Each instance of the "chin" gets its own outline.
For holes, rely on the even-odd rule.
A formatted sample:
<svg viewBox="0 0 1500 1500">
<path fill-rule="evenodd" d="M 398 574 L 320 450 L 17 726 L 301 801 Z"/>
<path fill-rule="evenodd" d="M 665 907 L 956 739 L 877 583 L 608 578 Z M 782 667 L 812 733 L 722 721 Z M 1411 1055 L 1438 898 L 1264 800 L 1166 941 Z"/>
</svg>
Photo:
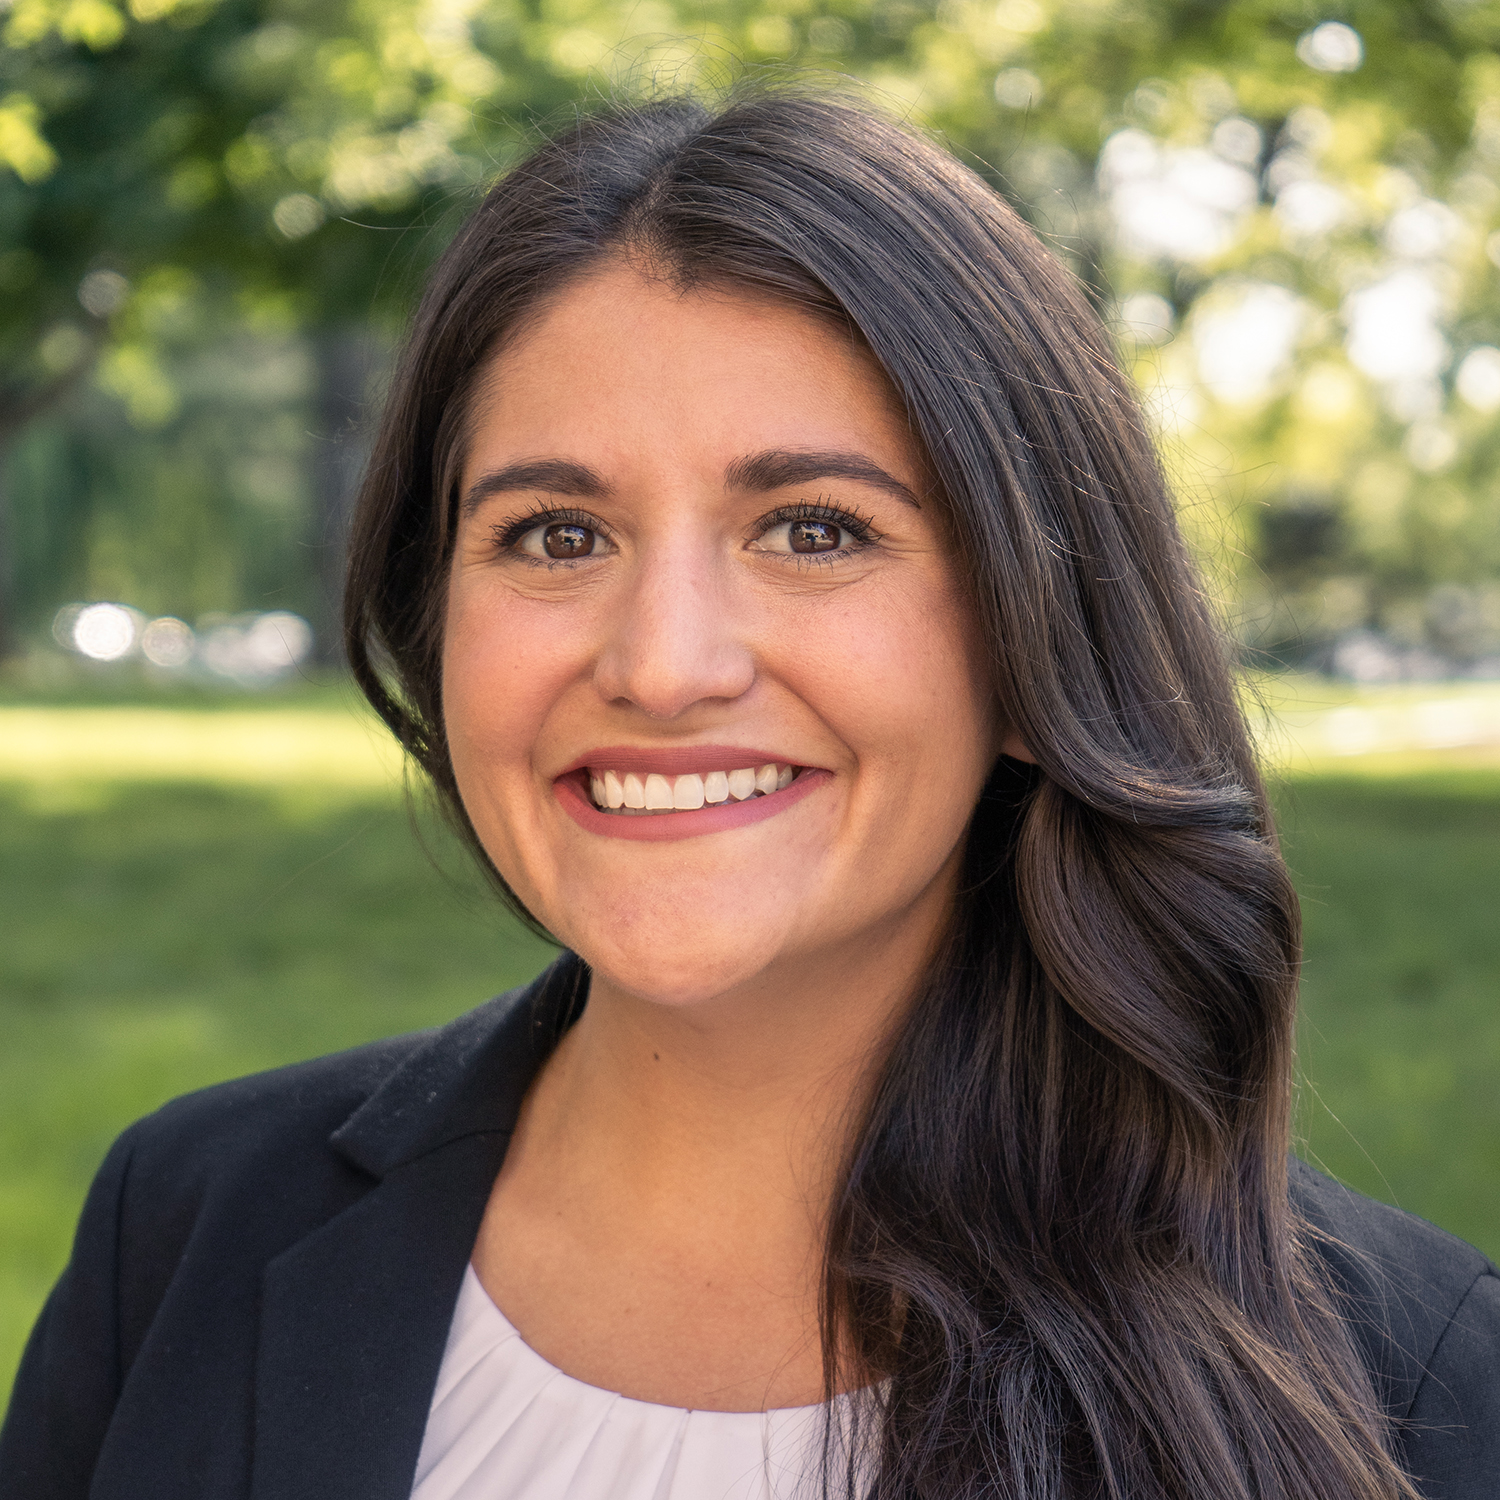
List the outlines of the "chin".
<svg viewBox="0 0 1500 1500">
<path fill-rule="evenodd" d="M 667 1005 L 689 1005 L 714 998 L 751 982 L 805 940 L 806 912 L 824 910 L 814 882 L 801 881 L 781 860 L 720 865 L 715 861 L 694 871 L 634 870 L 605 881 L 597 870 L 569 872 L 547 889 L 539 904 L 549 929 L 615 990 Z"/>
<path fill-rule="evenodd" d="M 687 1008 L 706 1003 L 756 980 L 774 963 L 781 950 L 783 934 L 779 931 L 763 943 L 746 943 L 743 931 L 736 942 L 698 933 L 686 934 L 682 943 L 662 939 L 639 941 L 632 932 L 601 940 L 597 929 L 570 945 L 611 988 L 669 1008 Z"/>
</svg>

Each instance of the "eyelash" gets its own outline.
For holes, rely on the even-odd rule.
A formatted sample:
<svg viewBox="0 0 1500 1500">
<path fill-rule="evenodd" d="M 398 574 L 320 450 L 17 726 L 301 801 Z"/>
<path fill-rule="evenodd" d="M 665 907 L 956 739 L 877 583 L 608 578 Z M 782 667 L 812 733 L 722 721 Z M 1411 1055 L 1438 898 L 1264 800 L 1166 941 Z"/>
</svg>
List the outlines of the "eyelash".
<svg viewBox="0 0 1500 1500">
<path fill-rule="evenodd" d="M 853 545 L 825 553 L 800 553 L 777 554 L 789 558 L 800 565 L 835 562 L 879 541 L 882 536 L 875 529 L 869 518 L 823 502 L 811 503 L 802 502 L 778 508 L 758 521 L 754 535 L 758 540 L 780 525 L 802 521 L 822 522 L 839 527 L 853 537 Z"/>
<path fill-rule="evenodd" d="M 800 502 L 777 508 L 758 519 L 751 540 L 758 540 L 780 525 L 802 521 L 816 521 L 838 526 L 852 537 L 854 544 L 828 553 L 812 554 L 789 553 L 784 555 L 798 564 L 822 564 L 836 561 L 881 540 L 870 519 L 853 512 L 821 502 Z M 536 558 L 514 551 L 518 543 L 530 532 L 543 525 L 573 525 L 593 530 L 606 540 L 611 540 L 609 530 L 589 513 L 575 508 L 561 508 L 538 505 L 490 528 L 496 551 L 507 552 L 541 566 L 573 566 L 569 560 Z"/>
<path fill-rule="evenodd" d="M 493 525 L 490 530 L 497 551 L 510 553 L 530 563 L 551 568 L 573 566 L 572 560 L 532 557 L 514 550 L 523 537 L 541 525 L 574 525 L 593 531 L 607 540 L 611 540 L 609 531 L 593 516 L 575 508 L 560 508 L 538 505 L 530 510 Z"/>
</svg>

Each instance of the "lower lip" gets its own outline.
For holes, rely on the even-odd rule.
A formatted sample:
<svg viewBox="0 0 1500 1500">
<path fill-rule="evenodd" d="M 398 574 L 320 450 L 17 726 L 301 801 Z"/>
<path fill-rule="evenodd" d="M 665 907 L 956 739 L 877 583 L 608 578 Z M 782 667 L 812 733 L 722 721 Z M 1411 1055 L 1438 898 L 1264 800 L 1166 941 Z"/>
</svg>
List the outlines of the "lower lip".
<svg viewBox="0 0 1500 1500">
<path fill-rule="evenodd" d="M 586 771 L 570 773 L 554 782 L 559 802 L 574 820 L 588 832 L 603 836 L 644 841 L 670 841 L 741 828 L 781 813 L 831 779 L 831 773 L 820 769 L 805 769 L 784 790 L 738 802 L 685 811 L 644 816 L 625 816 L 603 812 L 594 805 L 585 786 Z"/>
</svg>

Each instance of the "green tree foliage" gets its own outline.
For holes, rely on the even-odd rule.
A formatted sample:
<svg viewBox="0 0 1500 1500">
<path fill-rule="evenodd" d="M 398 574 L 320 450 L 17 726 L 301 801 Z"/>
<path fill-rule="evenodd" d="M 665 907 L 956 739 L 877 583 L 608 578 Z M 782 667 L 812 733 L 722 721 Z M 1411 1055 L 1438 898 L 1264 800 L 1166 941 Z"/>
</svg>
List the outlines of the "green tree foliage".
<svg viewBox="0 0 1500 1500">
<path fill-rule="evenodd" d="M 1006 191 L 1088 280 L 1157 416 L 1192 534 L 1212 560 L 1248 644 L 1285 651 L 1365 625 L 1465 660 L 1500 648 L 1500 503 L 1494 495 L 1499 388 L 1500 2 L 1483 0 L 957 0 L 641 0 L 130 0 L 12 0 L 0 21 L 0 420 L 12 433 L 12 614 L 34 625 L 65 593 L 134 592 L 158 608 L 235 607 L 277 590 L 294 608 L 312 586 L 330 434 L 358 358 L 392 336 L 421 271 L 480 188 L 567 108 L 610 92 L 724 84 L 743 69 L 829 69 L 865 80 L 895 108 L 938 130 Z"/>
</svg>

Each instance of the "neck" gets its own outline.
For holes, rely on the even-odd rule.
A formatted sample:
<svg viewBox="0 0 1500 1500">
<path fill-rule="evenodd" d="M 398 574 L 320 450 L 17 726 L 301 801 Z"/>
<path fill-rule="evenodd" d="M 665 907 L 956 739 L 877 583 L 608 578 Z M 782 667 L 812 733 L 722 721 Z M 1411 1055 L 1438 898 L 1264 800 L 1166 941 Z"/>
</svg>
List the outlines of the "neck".
<svg viewBox="0 0 1500 1500">
<path fill-rule="evenodd" d="M 837 987 L 805 974 L 796 985 L 758 984 L 687 1007 L 662 1005 L 595 978 L 584 1015 L 559 1047 L 553 1078 L 572 1133 L 605 1135 L 643 1166 L 669 1157 L 717 1171 L 735 1160 L 775 1152 L 782 1176 L 795 1162 L 800 1177 L 823 1178 L 840 1149 L 853 1113 L 858 1112 L 910 986 L 907 975 L 894 987 L 887 972 L 883 983 L 851 984 L 847 972 Z"/>
<path fill-rule="evenodd" d="M 528 1145 L 562 1163 L 589 1161 L 591 1175 L 628 1185 L 635 1202 L 663 1204 L 697 1185 L 714 1184 L 714 1200 L 726 1208 L 736 1200 L 748 1216 L 764 1216 L 768 1198 L 801 1204 L 820 1223 L 853 1128 L 936 940 L 932 921 L 799 960 L 794 973 L 774 967 L 728 992 L 688 1004 L 662 1004 L 595 973 L 584 1013 L 559 1045 L 528 1098 L 521 1126 Z"/>
<path fill-rule="evenodd" d="M 474 1251 L 479 1278 L 534 1348 L 579 1379 L 646 1400 L 732 1411 L 801 1405 L 819 1399 L 826 1377 L 819 1315 L 828 1215 L 846 1152 L 872 1085 L 941 930 L 945 902 L 928 923 L 864 937 L 831 953 L 801 953 L 793 972 L 766 970 L 749 983 L 687 1003 L 644 996 L 595 971 L 585 1011 L 552 1055 L 527 1095 Z M 861 1371 L 835 1376 L 843 1389 L 864 1382 Z"/>
</svg>

